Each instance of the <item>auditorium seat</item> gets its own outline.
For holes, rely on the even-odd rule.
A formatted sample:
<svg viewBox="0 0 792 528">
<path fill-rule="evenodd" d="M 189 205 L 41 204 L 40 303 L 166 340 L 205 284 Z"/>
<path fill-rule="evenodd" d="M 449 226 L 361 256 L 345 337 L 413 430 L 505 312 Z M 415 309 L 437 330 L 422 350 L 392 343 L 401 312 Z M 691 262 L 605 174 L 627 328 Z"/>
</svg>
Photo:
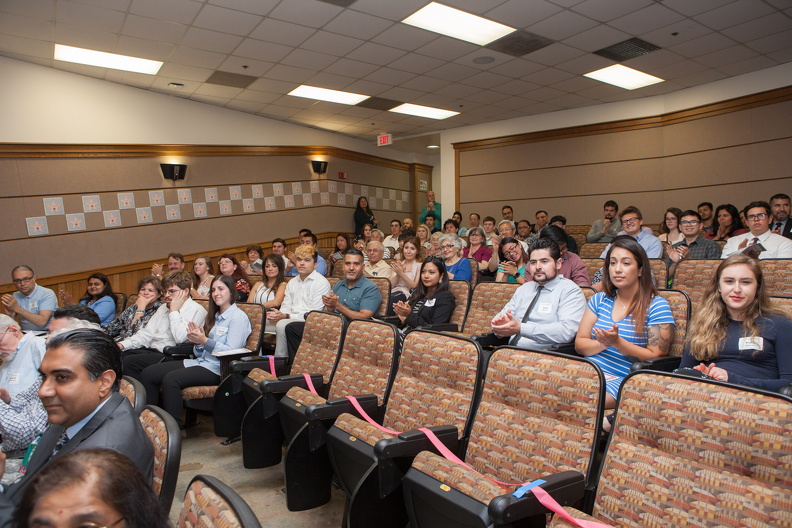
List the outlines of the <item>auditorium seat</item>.
<svg viewBox="0 0 792 528">
<path fill-rule="evenodd" d="M 716 259 L 685 259 L 678 264 L 673 278 L 673 288 L 685 292 L 691 300 L 691 316 L 696 310 L 697 306 L 701 301 L 707 285 L 715 273 L 721 261 Z"/>
<path fill-rule="evenodd" d="M 604 260 L 597 257 L 595 258 L 580 258 L 586 266 L 588 270 L 589 280 L 593 282 L 596 272 L 604 268 Z"/>
<path fill-rule="evenodd" d="M 649 259 L 652 272 L 656 288 L 660 289 L 664 289 L 668 287 L 668 265 L 663 259 Z"/>
<path fill-rule="evenodd" d="M 430 426 L 445 445 L 457 452 L 469 435 L 469 416 L 477 397 L 483 366 L 481 349 L 472 341 L 426 330 L 413 330 L 406 335 L 402 350 L 399 367 L 393 383 L 383 420 L 384 427 L 401 433 L 396 435 L 384 432 L 365 421 L 350 414 L 342 414 L 330 429 L 328 435 L 328 448 L 338 484 L 347 497 L 344 515 L 348 528 L 393 527 L 403 528 L 407 522 L 401 488 L 402 472 L 419 452 L 431 448 L 424 434 L 413 429 Z"/>
<path fill-rule="evenodd" d="M 580 251 L 579 256 L 582 258 L 599 258 L 603 251 L 608 245 L 608 243 L 586 243 L 582 245 L 579 249 Z"/>
<path fill-rule="evenodd" d="M 478 281 L 479 267 L 479 263 L 473 258 L 468 258 L 471 268 L 471 274 L 470 287 L 471 289 L 475 287 Z"/>
<path fill-rule="evenodd" d="M 592 515 L 566 508 L 567 512 L 577 519 L 595 520 L 616 528 L 643 526 L 705 527 L 726 526 L 783 526 L 792 524 L 792 435 L 792 399 L 778 394 L 729 385 L 721 382 L 683 377 L 674 374 L 642 371 L 627 376 L 622 387 L 615 421 L 600 473 Z M 549 526 L 556 528 L 574 526 L 556 515 Z M 578 495 L 583 496 L 583 487 L 579 486 Z"/>
<path fill-rule="evenodd" d="M 376 284 L 382 297 L 380 305 L 377 311 L 374 315 L 376 317 L 385 317 L 387 314 L 387 310 L 390 301 L 391 287 L 390 279 L 383 277 L 367 277 Z"/>
<path fill-rule="evenodd" d="M 449 325 L 455 325 L 457 328 L 451 331 L 457 331 L 463 326 L 468 309 L 470 298 L 470 282 L 461 280 L 451 280 L 449 283 L 449 291 L 454 295 L 456 306 L 449 321 Z"/>
<path fill-rule="evenodd" d="M 574 470 L 584 474 L 586 482 L 590 482 L 596 466 L 605 396 L 603 375 L 597 366 L 586 359 L 547 352 L 537 352 L 502 346 L 494 351 L 489 360 L 481 400 L 476 411 L 464 459 L 470 469 L 427 450 L 417 456 L 403 481 L 405 501 L 412 528 L 456 528 L 461 526 L 486 528 L 494 525 L 523 526 L 527 521 L 521 513 L 520 499 L 511 496 L 519 484 L 562 471 Z M 517 484 L 512 486 L 494 483 L 489 478 Z M 545 512 L 539 512 L 534 520 L 544 521 Z"/>
<path fill-rule="evenodd" d="M 688 326 L 690 322 L 691 312 L 691 302 L 688 296 L 680 290 L 659 289 L 658 294 L 668 302 L 671 309 L 674 320 L 676 324 L 674 338 L 668 355 L 635 362 L 631 366 L 631 370 L 648 369 L 653 370 L 672 371 L 678 367 L 683 353 L 686 339 Z"/>
<path fill-rule="evenodd" d="M 462 327 L 459 333 L 465 337 L 469 337 L 492 333 L 491 321 L 506 305 L 520 285 L 516 283 L 483 282 L 476 285 L 472 294 L 467 314 Z"/>
<path fill-rule="evenodd" d="M 191 481 L 186 491 L 182 508 L 178 517 L 177 528 L 221 527 L 236 528 L 261 528 L 261 524 L 248 504 L 231 488 L 215 477 L 207 475 L 197 475 Z"/>
<path fill-rule="evenodd" d="M 792 296 L 792 259 L 763 259 L 759 261 L 763 271 L 764 283 L 765 289 L 769 295 L 786 296 Z"/>
<path fill-rule="evenodd" d="M 320 506 L 330 500 L 332 471 L 326 448 L 326 432 L 340 414 L 347 412 L 356 413 L 345 396 L 352 395 L 357 397 L 370 416 L 380 421 L 387 399 L 391 380 L 397 366 L 395 349 L 397 328 L 384 322 L 361 320 L 350 321 L 347 328 L 342 349 L 326 399 L 301 387 L 292 387 L 280 402 L 280 415 L 285 441 L 284 473 L 286 485 L 287 508 L 291 511 L 300 511 Z"/>
<path fill-rule="evenodd" d="M 331 381 L 338 355 L 343 342 L 344 330 L 344 318 L 339 314 L 312 310 L 307 316 L 303 336 L 291 367 L 291 375 L 276 377 L 264 367 L 252 369 L 242 383 L 242 391 L 245 401 L 249 404 L 243 418 L 241 429 L 243 448 L 243 463 L 246 468 L 268 467 L 280 463 L 283 438 L 278 413 L 278 402 L 291 387 L 298 386 L 307 387 L 307 381 L 303 378 L 304 373 L 309 375 L 318 392 L 323 395 L 328 394 L 325 384 Z"/>
</svg>

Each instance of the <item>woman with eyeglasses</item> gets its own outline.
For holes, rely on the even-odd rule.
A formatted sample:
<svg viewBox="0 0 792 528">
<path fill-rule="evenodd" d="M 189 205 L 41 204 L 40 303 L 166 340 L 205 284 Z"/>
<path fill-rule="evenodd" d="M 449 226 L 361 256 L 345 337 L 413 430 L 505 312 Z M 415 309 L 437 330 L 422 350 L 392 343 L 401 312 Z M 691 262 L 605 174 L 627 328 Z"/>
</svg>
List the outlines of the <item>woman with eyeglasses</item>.
<svg viewBox="0 0 792 528">
<path fill-rule="evenodd" d="M 479 264 L 479 269 L 482 270 L 486 269 L 492 256 L 492 250 L 485 243 L 485 237 L 484 230 L 480 227 L 473 227 L 468 232 L 468 238 L 469 246 L 463 249 L 463 258 L 474 258 Z"/>
<path fill-rule="evenodd" d="M 679 223 L 682 215 L 682 210 L 675 207 L 671 207 L 666 210 L 664 220 L 660 227 L 661 234 L 658 237 L 663 244 L 667 248 L 685 238 L 681 231 Z"/>
<path fill-rule="evenodd" d="M 731 204 L 722 204 L 717 207 L 715 213 L 715 220 L 717 229 L 713 229 L 707 232 L 703 237 L 717 241 L 725 241 L 734 236 L 740 235 L 748 232 L 740 218 L 740 214 L 735 206 Z"/>
<path fill-rule="evenodd" d="M 161 305 L 160 298 L 164 291 L 159 279 L 154 276 L 148 276 L 140 280 L 137 285 L 138 293 L 136 303 L 129 306 L 116 318 L 102 329 L 117 342 L 121 341 L 133 335 L 141 329 L 145 327 Z"/>
<path fill-rule="evenodd" d="M 714 379 L 774 391 L 792 385 L 792 323 L 787 312 L 776 307 L 771 303 L 764 285 L 763 272 L 758 261 L 744 254 L 735 254 L 723 260 L 710 280 L 701 302 L 692 319 L 680 368 L 693 368 Z"/>
<path fill-rule="evenodd" d="M 103 326 L 108 324 L 115 318 L 116 312 L 116 300 L 110 283 L 108 278 L 105 274 L 97 272 L 90 275 L 88 279 L 88 283 L 86 292 L 83 297 L 79 300 L 79 304 L 88 306 L 96 312 L 100 319 L 100 324 Z M 64 305 L 69 305 L 74 304 L 73 298 L 71 294 L 61 289 L 59 292 L 59 296 Z"/>
<path fill-rule="evenodd" d="M 404 330 L 435 324 L 445 324 L 449 322 L 456 305 L 454 296 L 449 290 L 449 278 L 442 258 L 436 257 L 427 257 L 422 263 L 420 271 L 420 280 L 407 302 L 400 301 L 393 305 L 394 311 L 401 321 Z"/>
<path fill-rule="evenodd" d="M 439 241 L 441 256 L 445 259 L 446 271 L 450 280 L 463 280 L 470 281 L 472 276 L 472 270 L 469 260 L 460 256 L 463 249 L 463 243 L 461 238 L 455 234 L 449 233 L 440 236 Z"/>
<path fill-rule="evenodd" d="M 230 278 L 234 282 L 237 293 L 236 301 L 240 302 L 246 302 L 251 291 L 250 280 L 248 276 L 235 257 L 229 254 L 223 254 L 218 261 L 218 267 L 221 274 Z"/>
<path fill-rule="evenodd" d="M 498 251 L 499 261 L 498 270 L 496 276 L 496 282 L 505 282 L 523 284 L 527 281 L 525 274 L 529 259 L 527 254 L 524 250 L 520 241 L 512 237 L 505 237 L 500 240 Z"/>
</svg>

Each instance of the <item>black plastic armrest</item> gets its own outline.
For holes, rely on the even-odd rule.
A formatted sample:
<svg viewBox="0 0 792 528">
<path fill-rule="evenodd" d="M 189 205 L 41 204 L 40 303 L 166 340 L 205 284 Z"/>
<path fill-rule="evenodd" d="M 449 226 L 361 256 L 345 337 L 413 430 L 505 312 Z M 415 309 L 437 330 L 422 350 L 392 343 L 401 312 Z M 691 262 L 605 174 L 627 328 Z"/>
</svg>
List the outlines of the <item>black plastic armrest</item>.
<svg viewBox="0 0 792 528">
<path fill-rule="evenodd" d="M 502 495 L 495 498 L 489 504 L 489 514 L 495 525 L 506 525 L 514 523 L 521 519 L 539 515 L 544 516 L 548 511 L 529 489 L 521 498 L 517 498 L 512 494 Z M 540 486 L 551 495 L 561 506 L 569 506 L 578 503 L 585 497 L 585 479 L 582 473 L 574 471 L 566 471 L 541 477 L 546 482 Z"/>
<path fill-rule="evenodd" d="M 550 351 L 552 351 L 570 355 L 575 355 L 575 356 L 579 355 L 576 350 L 574 340 L 573 342 L 560 344 L 555 344 L 550 347 Z"/>
<path fill-rule="evenodd" d="M 790 396 L 792 396 L 792 385 L 790 386 L 784 387 L 778 391 L 783 395 Z"/>
<path fill-rule="evenodd" d="M 265 380 L 260 383 L 260 389 L 262 393 L 286 393 L 290 388 L 295 387 L 307 388 L 307 383 L 302 375 L 292 375 L 280 377 L 276 380 Z M 310 377 L 315 388 L 320 389 L 324 384 L 322 374 L 311 374 Z"/>
<path fill-rule="evenodd" d="M 232 361 L 230 367 L 233 372 L 249 372 L 255 368 L 259 368 L 269 372 L 270 363 L 267 356 L 249 356 L 236 359 Z M 277 372 L 279 368 L 285 366 L 288 360 L 286 357 L 275 357 L 275 367 Z"/>
<path fill-rule="evenodd" d="M 631 371 L 644 370 L 653 370 L 657 371 L 670 372 L 679 367 L 681 361 L 681 357 L 675 356 L 660 356 L 654 358 L 633 362 L 631 366 Z"/>
<path fill-rule="evenodd" d="M 334 419 L 344 413 L 358 414 L 352 404 L 346 397 L 328 400 L 323 404 L 313 404 L 308 406 L 304 414 L 308 420 L 321 420 Z M 371 394 L 355 396 L 358 402 L 367 414 L 371 415 L 377 409 L 378 403 L 378 399 L 376 395 Z"/>
<path fill-rule="evenodd" d="M 194 343 L 182 343 L 170 346 L 163 347 L 163 355 L 171 357 L 188 357 L 193 355 L 194 351 Z"/>
<path fill-rule="evenodd" d="M 401 433 L 397 437 L 379 440 L 374 447 L 374 454 L 381 460 L 404 457 L 413 457 L 422 451 L 428 450 L 436 453 L 436 449 L 425 434 L 417 429 L 414 429 L 409 431 Z M 438 426 L 428 427 L 446 447 L 455 452 L 459 441 L 457 427 L 453 425 Z"/>
<path fill-rule="evenodd" d="M 441 332 L 459 332 L 459 328 L 458 325 L 449 323 L 441 324 L 443 323 L 437 323 L 439 324 L 423 325 L 417 328 L 424 330 L 431 330 Z"/>
</svg>

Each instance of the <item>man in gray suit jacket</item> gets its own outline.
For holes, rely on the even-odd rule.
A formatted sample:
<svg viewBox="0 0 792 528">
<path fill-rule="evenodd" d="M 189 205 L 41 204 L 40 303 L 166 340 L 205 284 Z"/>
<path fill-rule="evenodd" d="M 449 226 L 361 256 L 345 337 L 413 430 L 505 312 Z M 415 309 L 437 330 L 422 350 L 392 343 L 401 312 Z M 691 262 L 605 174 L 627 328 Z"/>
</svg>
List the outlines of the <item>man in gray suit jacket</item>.
<svg viewBox="0 0 792 528">
<path fill-rule="evenodd" d="M 25 475 L 20 481 L 0 493 L 0 527 L 11 526 L 13 511 L 21 500 L 26 487 L 47 464 L 56 458 L 77 450 L 102 447 L 115 450 L 129 457 L 150 481 L 153 467 L 153 447 L 128 400 L 118 393 L 121 376 L 121 354 L 113 339 L 98 330 L 74 330 L 50 339 L 40 370 L 43 380 L 38 394 L 47 412 L 50 425 L 41 436 L 30 457 Z M 4 472 L 5 458 L 3 454 L 0 458 L 0 475 Z"/>
</svg>

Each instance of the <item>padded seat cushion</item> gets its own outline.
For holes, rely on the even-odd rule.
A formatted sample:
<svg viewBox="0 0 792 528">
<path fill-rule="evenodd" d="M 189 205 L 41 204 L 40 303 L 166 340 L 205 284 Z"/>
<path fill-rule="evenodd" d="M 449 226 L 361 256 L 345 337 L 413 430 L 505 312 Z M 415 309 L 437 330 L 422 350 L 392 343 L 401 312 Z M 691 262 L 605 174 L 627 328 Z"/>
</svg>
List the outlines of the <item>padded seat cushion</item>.
<svg viewBox="0 0 792 528">
<path fill-rule="evenodd" d="M 273 380 L 278 379 L 273 376 L 268 372 L 262 369 L 256 368 L 248 372 L 248 377 L 257 383 L 261 383 L 267 380 Z"/>
<path fill-rule="evenodd" d="M 306 407 L 313 404 L 322 405 L 327 401 L 320 396 L 314 394 L 308 390 L 300 387 L 293 387 L 287 392 L 285 397 L 289 398 L 294 401 L 301 404 Z"/>
<path fill-rule="evenodd" d="M 218 386 L 192 386 L 194 387 L 189 387 L 182 390 L 182 398 L 185 400 L 193 400 L 200 399 L 213 398 Z"/>
<path fill-rule="evenodd" d="M 428 451 L 423 451 L 413 461 L 413 468 L 432 477 L 441 483 L 445 484 L 478 501 L 487 506 L 493 498 L 514 491 L 514 488 L 506 488 L 494 483 L 480 474 L 447 459 Z"/>
<path fill-rule="evenodd" d="M 562 518 L 561 516 L 555 515 L 547 528 L 576 528 L 576 526 Z M 583 520 L 602 522 L 574 508 L 565 507 L 564 510 L 571 516 L 576 519 Z"/>
<path fill-rule="evenodd" d="M 345 412 L 339 416 L 334 425 L 338 428 L 361 441 L 365 442 L 373 447 L 376 442 L 382 439 L 388 438 L 392 438 L 392 436 L 369 424 L 365 421 Z"/>
<path fill-rule="evenodd" d="M 198 481 L 193 483 L 187 491 L 177 525 L 186 528 L 222 527 L 235 528 L 241 527 L 239 520 L 231 505 L 211 487 L 202 482 Z"/>
<path fill-rule="evenodd" d="M 144 430 L 151 441 L 154 448 L 154 456 L 153 471 L 152 488 L 156 494 L 159 494 L 161 489 L 164 475 L 168 449 L 168 432 L 165 422 L 155 413 L 146 408 L 141 414 L 139 419 Z"/>
</svg>

